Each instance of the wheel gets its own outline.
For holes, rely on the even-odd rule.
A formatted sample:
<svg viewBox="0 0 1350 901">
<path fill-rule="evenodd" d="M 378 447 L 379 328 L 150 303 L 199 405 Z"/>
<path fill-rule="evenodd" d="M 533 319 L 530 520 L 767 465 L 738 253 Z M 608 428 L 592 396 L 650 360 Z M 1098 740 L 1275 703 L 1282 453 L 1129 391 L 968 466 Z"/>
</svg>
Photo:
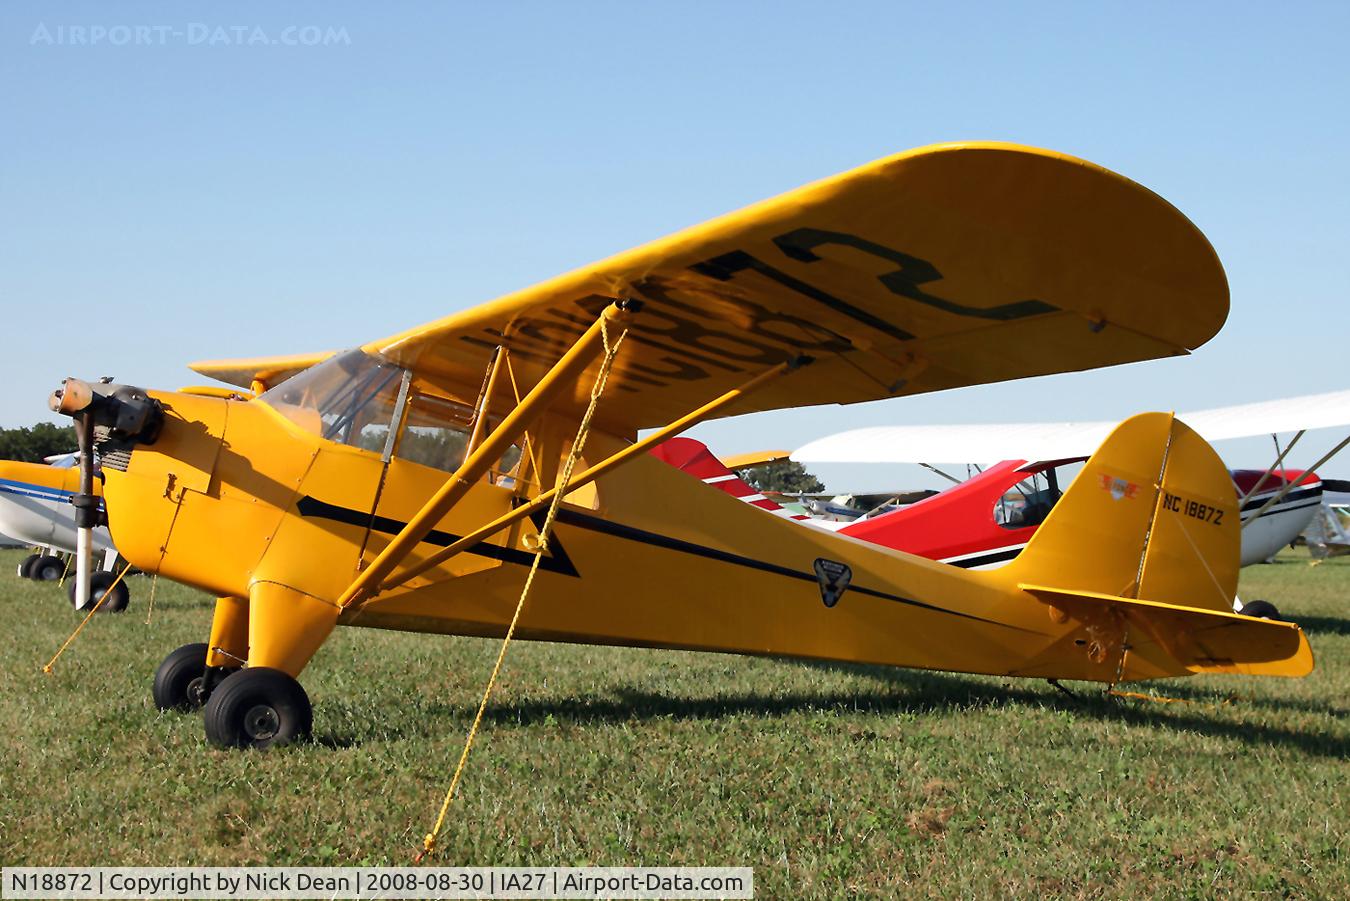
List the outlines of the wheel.
<svg viewBox="0 0 1350 901">
<path fill-rule="evenodd" d="M 107 598 L 98 608 L 100 613 L 120 613 L 127 609 L 129 602 L 129 589 L 124 580 L 117 583 Z M 105 571 L 97 571 L 90 576 L 90 603 L 97 603 L 104 593 L 117 578 L 113 574 Z M 69 584 L 68 595 L 73 606 L 76 601 L 77 580 L 72 579 Z"/>
<path fill-rule="evenodd" d="M 312 709 L 304 689 L 294 678 L 279 670 L 263 667 L 250 667 L 238 671 L 224 679 L 211 694 L 204 709 L 204 720 L 207 739 L 219 747 L 261 749 L 293 742 L 308 737 L 312 726 Z"/>
<path fill-rule="evenodd" d="M 1246 616 L 1271 620 L 1281 620 L 1278 610 L 1273 604 L 1264 600 L 1253 600 L 1242 607 L 1239 613 Z"/>
<path fill-rule="evenodd" d="M 56 581 L 62 578 L 65 571 L 65 565 L 61 559 L 55 556 L 48 555 L 40 557 L 32 563 L 29 569 L 29 577 L 38 581 Z"/>
<path fill-rule="evenodd" d="M 91 578 L 91 596 L 96 603 L 116 580 L 117 582 L 99 608 L 100 613 L 120 613 L 125 611 L 129 604 L 130 592 L 124 577 L 120 582 L 113 573 L 105 571 L 94 572 Z"/>
<path fill-rule="evenodd" d="M 31 568 L 42 556 L 38 554 L 32 554 L 22 560 L 18 567 L 17 572 L 20 578 L 32 578 L 31 573 Z"/>
<path fill-rule="evenodd" d="M 204 643 L 195 643 L 182 646 L 169 654 L 158 667 L 154 677 L 152 693 L 157 708 L 162 711 L 176 710 L 185 712 L 202 707 L 206 699 L 203 689 L 207 670 L 206 661 L 208 645 Z"/>
</svg>

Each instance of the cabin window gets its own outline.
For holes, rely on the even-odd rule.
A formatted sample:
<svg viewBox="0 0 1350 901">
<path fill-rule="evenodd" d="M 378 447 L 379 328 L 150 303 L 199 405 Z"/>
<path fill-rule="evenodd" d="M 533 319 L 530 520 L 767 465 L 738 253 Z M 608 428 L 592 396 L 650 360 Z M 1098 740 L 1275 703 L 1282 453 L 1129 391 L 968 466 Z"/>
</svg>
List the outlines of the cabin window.
<svg viewBox="0 0 1350 901">
<path fill-rule="evenodd" d="M 1045 471 L 1032 474 L 1011 488 L 995 501 L 993 515 L 995 523 L 1007 529 L 1016 529 L 1040 525 L 1046 518 L 1061 495 L 1054 468 Z"/>
<path fill-rule="evenodd" d="M 468 441 L 472 428 L 474 411 L 470 406 L 439 396 L 415 392 L 410 397 L 402 434 L 395 450 L 396 457 L 452 473 L 464 462 Z M 520 451 L 518 447 L 510 446 L 494 468 L 493 476 L 510 473 L 519 461 Z M 489 428 L 497 426 L 497 418 L 489 418 Z"/>
<path fill-rule="evenodd" d="M 377 452 L 383 451 L 398 395 L 401 369 L 385 360 L 357 349 L 339 354 L 291 377 L 260 395 L 259 399 L 307 431 L 334 442 Z"/>
<path fill-rule="evenodd" d="M 427 394 L 414 393 L 410 399 L 403 432 L 394 454 L 403 459 L 449 472 L 457 469 L 463 462 L 472 426 L 473 410 L 466 405 Z"/>
<path fill-rule="evenodd" d="M 404 369 L 360 349 L 344 352 L 301 372 L 263 393 L 258 399 L 310 433 L 335 442 L 381 454 L 387 446 L 391 425 L 400 421 L 397 408 Z M 396 457 L 451 473 L 463 463 L 473 420 L 473 408 L 463 403 L 414 389 L 407 395 L 407 412 L 402 418 L 402 431 L 393 451 Z M 493 477 L 510 473 L 519 461 L 520 449 L 512 446 L 497 463 Z M 488 425 L 497 425 L 495 417 Z"/>
</svg>

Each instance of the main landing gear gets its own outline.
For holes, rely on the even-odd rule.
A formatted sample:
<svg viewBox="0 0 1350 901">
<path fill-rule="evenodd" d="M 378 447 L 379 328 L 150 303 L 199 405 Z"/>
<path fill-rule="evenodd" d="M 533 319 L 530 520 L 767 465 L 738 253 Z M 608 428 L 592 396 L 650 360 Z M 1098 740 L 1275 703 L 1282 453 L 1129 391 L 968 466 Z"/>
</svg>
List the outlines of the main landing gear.
<svg viewBox="0 0 1350 901">
<path fill-rule="evenodd" d="M 204 709 L 206 736 L 211 743 L 224 748 L 262 748 L 289 743 L 309 737 L 312 726 L 312 708 L 304 689 L 293 677 L 279 670 L 263 667 L 244 668 L 225 679 L 211 695 Z"/>
<path fill-rule="evenodd" d="M 207 667 L 206 662 L 208 645 L 204 643 L 196 643 L 183 646 L 170 653 L 161 664 L 155 674 L 152 694 L 158 709 L 165 711 L 172 710 L 184 712 L 202 708 L 212 692 L 228 675 L 238 671 L 238 667 Z"/>
<path fill-rule="evenodd" d="M 64 562 L 58 557 L 50 554 L 44 555 L 34 554 L 26 558 L 19 566 L 18 572 L 20 576 L 37 581 L 56 581 L 62 578 L 66 568 Z"/>
<path fill-rule="evenodd" d="M 92 574 L 90 582 L 91 597 L 95 603 L 111 588 L 111 592 L 98 607 L 100 613 L 113 613 L 124 612 L 129 605 L 130 591 L 125 579 L 118 581 L 115 573 L 108 569 L 99 569 Z M 47 553 L 35 553 L 26 557 L 18 566 L 17 572 L 20 577 L 37 581 L 50 582 L 58 581 L 67 575 L 73 575 L 73 569 L 59 556 Z M 72 605 L 76 602 L 77 580 L 71 577 L 68 584 L 67 593 Z M 111 566 L 111 558 L 107 558 L 104 563 Z"/>
<path fill-rule="evenodd" d="M 90 580 L 90 591 L 91 603 L 97 603 L 111 587 L 111 591 L 98 607 L 99 612 L 114 613 L 126 612 L 129 602 L 129 589 L 125 581 L 117 581 L 114 573 L 100 569 L 92 574 Z M 76 600 L 77 580 L 71 579 L 67 593 L 73 605 Z"/>
<path fill-rule="evenodd" d="M 227 748 L 263 748 L 291 743 L 308 737 L 312 727 L 312 706 L 303 688 L 294 678 L 279 670 L 263 667 L 240 668 L 206 667 L 207 643 L 184 645 L 168 655 L 155 674 L 153 696 L 158 709 L 185 712 L 202 708 L 207 738 L 214 745 Z"/>
</svg>

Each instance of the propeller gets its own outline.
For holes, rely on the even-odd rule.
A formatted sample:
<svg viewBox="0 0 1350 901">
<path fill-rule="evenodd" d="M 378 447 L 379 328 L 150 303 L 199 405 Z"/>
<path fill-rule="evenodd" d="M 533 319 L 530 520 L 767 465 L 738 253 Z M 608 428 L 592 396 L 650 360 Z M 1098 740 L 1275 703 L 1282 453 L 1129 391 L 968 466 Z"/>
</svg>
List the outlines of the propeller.
<svg viewBox="0 0 1350 901">
<path fill-rule="evenodd" d="M 77 438 L 80 475 L 79 490 L 72 498 L 77 534 L 75 607 L 81 610 L 89 604 L 92 569 L 92 529 L 104 523 L 98 496 L 94 492 L 96 446 L 109 443 L 125 446 L 133 444 L 152 444 L 158 435 L 163 419 L 162 406 L 139 388 L 111 384 L 110 377 L 93 384 L 69 377 L 49 397 L 48 405 L 51 411 L 72 417 Z M 107 436 L 101 441 L 96 440 L 95 428 L 100 426 L 107 428 Z"/>
</svg>

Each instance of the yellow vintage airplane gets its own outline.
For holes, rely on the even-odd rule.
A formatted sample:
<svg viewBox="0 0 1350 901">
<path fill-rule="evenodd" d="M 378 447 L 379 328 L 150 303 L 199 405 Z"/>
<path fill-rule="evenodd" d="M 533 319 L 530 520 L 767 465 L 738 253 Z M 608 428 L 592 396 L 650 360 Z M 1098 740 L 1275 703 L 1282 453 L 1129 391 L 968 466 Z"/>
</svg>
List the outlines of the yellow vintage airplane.
<svg viewBox="0 0 1350 901">
<path fill-rule="evenodd" d="M 708 418 L 813 404 L 857 402 L 1187 353 L 1214 335 L 1228 314 L 1226 276 L 1204 235 L 1159 196 L 1105 169 L 1061 154 L 1008 144 L 961 142 L 903 153 L 738 211 L 462 313 L 339 354 L 195 364 L 195 370 L 243 386 L 272 387 L 249 401 L 66 380 L 51 404 L 75 418 L 84 456 L 100 452 L 111 533 L 133 564 L 217 594 L 210 640 L 170 653 L 155 677 L 155 701 L 165 709 L 203 705 L 207 737 L 220 746 L 265 747 L 309 732 L 311 705 L 297 678 L 337 624 L 479 636 L 504 636 L 537 553 L 539 572 L 517 631 L 520 638 L 830 659 L 964 672 L 1117 682 L 1205 672 L 1305 675 L 1312 653 L 1297 626 L 1234 615 L 1239 525 L 1229 473 L 1203 440 L 1167 413 L 1128 419 L 1105 443 L 1017 561 L 994 572 L 969 572 L 772 517 L 647 455 L 654 445 Z M 541 540 L 546 511 L 561 492 L 554 529 Z M 588 435 L 581 458 L 568 474 L 572 446 Z"/>
</svg>

